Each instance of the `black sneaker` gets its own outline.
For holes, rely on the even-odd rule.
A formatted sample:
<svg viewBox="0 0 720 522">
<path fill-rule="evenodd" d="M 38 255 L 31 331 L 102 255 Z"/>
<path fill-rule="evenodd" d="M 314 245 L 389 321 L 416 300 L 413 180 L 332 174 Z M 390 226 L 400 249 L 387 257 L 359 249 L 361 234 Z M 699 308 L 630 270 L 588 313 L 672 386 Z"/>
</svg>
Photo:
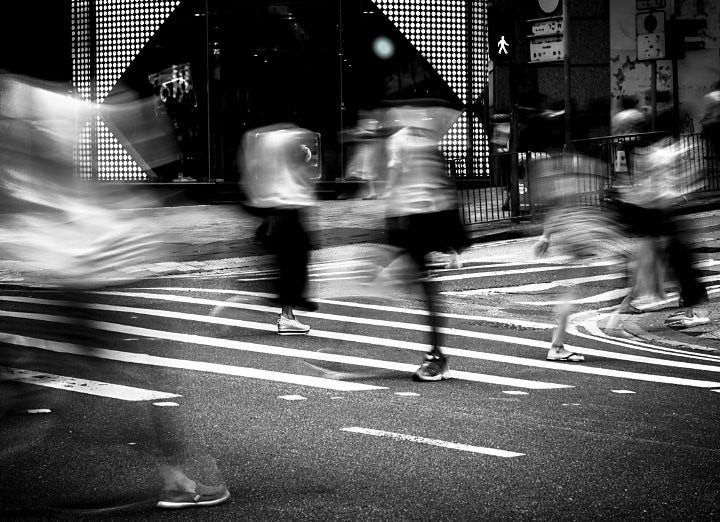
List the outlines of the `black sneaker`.
<svg viewBox="0 0 720 522">
<path fill-rule="evenodd" d="M 427 355 L 425 361 L 413 375 L 413 380 L 426 382 L 437 381 L 449 378 L 447 373 L 449 372 L 447 359 L 445 356 Z"/>
<path fill-rule="evenodd" d="M 178 509 L 190 507 L 202 507 L 213 506 L 224 502 L 230 498 L 230 491 L 224 486 L 206 486 L 197 482 L 195 492 L 168 490 L 163 490 L 156 507 L 168 509 Z"/>
</svg>

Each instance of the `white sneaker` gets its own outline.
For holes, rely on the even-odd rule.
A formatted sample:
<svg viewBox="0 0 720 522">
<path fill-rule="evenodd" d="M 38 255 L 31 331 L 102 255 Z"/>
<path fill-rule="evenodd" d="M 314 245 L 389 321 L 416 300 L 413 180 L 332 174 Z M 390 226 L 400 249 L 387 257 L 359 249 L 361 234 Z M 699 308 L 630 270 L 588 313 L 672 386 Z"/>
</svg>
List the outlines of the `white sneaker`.
<svg viewBox="0 0 720 522">
<path fill-rule="evenodd" d="M 281 315 L 277 321 L 278 333 L 280 335 L 300 335 L 309 333 L 310 327 L 302 323 L 296 319 L 289 319 Z"/>
<path fill-rule="evenodd" d="M 684 315 L 679 317 L 673 317 L 669 319 L 669 325 L 678 328 L 687 328 L 701 325 L 708 324 L 710 321 L 708 317 L 702 317 L 695 314 L 691 317 L 688 317 Z"/>
</svg>

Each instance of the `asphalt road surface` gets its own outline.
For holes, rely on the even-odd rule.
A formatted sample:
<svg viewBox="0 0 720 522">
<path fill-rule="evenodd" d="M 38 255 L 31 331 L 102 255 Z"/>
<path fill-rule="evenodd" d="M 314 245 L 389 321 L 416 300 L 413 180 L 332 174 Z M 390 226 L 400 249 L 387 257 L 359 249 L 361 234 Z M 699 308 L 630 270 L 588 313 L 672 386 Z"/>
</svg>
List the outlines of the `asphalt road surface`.
<svg viewBox="0 0 720 522">
<path fill-rule="evenodd" d="M 321 308 L 297 316 L 313 328 L 308 336 L 277 336 L 275 323 L 279 310 L 272 300 L 272 267 L 267 259 L 245 266 L 154 278 L 70 296 L 48 287 L 7 280 L 0 287 L 0 371 L 5 413 L 0 430 L 0 517 L 66 519 L 113 516 L 121 519 L 266 520 L 583 520 L 595 519 L 710 520 L 720 517 L 718 422 L 720 418 L 720 356 L 717 352 L 669 348 L 603 334 L 603 322 L 622 297 L 627 281 L 625 268 L 608 257 L 573 265 L 554 253 L 535 259 L 530 238 L 474 246 L 463 255 L 463 268 L 446 270 L 439 256 L 432 274 L 442 293 L 444 351 L 450 356 L 451 380 L 420 384 L 410 380 L 429 345 L 423 301 L 410 289 L 396 284 L 369 285 L 377 269 L 372 245 L 348 245 L 312 262 L 311 286 Z M 180 454 L 189 475 L 207 484 L 226 483 L 233 497 L 221 506 L 166 512 L 153 507 L 160 484 L 158 466 L 167 447 Z M 553 324 L 553 309 L 568 286 L 577 289 L 578 301 L 568 346 L 587 357 L 582 365 L 545 361 Z M 695 235 L 696 253 L 712 298 L 718 276 L 717 244 L 710 224 Z"/>
</svg>

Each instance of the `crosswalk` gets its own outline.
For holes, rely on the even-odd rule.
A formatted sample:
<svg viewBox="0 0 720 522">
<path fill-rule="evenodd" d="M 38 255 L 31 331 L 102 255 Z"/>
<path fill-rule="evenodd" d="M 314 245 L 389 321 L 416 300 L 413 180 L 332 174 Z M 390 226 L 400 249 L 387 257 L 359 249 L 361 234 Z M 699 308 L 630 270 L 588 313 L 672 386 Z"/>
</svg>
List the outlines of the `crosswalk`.
<svg viewBox="0 0 720 522">
<path fill-rule="evenodd" d="M 311 281 L 320 296 L 320 310 L 296 313 L 313 327 L 309 335 L 290 339 L 276 335 L 277 306 L 271 304 L 267 283 L 274 275 L 264 267 L 237 269 L 219 285 L 206 285 L 196 277 L 165 279 L 162 284 L 136 284 L 130 287 L 84 292 L 81 303 L 70 304 L 61 293 L 46 287 L 0 286 L 0 343 L 8 348 L 0 358 L 0 379 L 128 401 L 159 400 L 182 396 L 183 388 L 164 381 L 161 390 L 146 389 L 142 382 L 111 382 L 112 375 L 74 375 L 68 357 L 124 365 L 147 373 L 162 368 L 207 375 L 219 375 L 282 387 L 287 396 L 305 388 L 350 392 L 395 392 L 402 381 L 387 375 L 411 375 L 428 349 L 427 312 L 413 300 L 399 302 L 388 292 L 382 295 L 363 294 L 363 286 L 376 270 L 371 260 L 327 260 L 312 263 Z M 715 391 L 720 389 L 720 356 L 712 353 L 666 348 L 634 340 L 607 337 L 596 326 L 604 311 L 596 309 L 622 297 L 625 278 L 609 261 L 569 265 L 559 258 L 518 262 L 516 252 L 490 258 L 470 249 L 462 269 L 436 271 L 433 278 L 443 285 L 445 298 L 492 300 L 494 305 L 467 306 L 443 312 L 443 350 L 451 359 L 451 379 L 506 392 L 563 390 L 578 387 L 624 388 L 646 384 L 678 386 Z M 545 361 L 552 327 L 552 307 L 559 287 L 588 288 L 577 301 L 582 311 L 572 329 L 571 349 L 587 356 L 584 365 Z M 709 282 L 716 281 L 715 261 L 706 259 L 700 264 Z M 522 306 L 547 309 L 541 314 L 514 315 L 507 310 Z M 42 367 L 33 367 L 32 359 L 17 357 L 18 350 L 46 357 Z M 56 356 L 65 365 L 57 369 L 48 368 L 47 357 Z M 79 322 L 78 314 L 87 314 L 89 319 Z M 474 313 L 494 309 L 504 313 Z M 490 286 L 501 278 L 503 286 Z"/>
</svg>

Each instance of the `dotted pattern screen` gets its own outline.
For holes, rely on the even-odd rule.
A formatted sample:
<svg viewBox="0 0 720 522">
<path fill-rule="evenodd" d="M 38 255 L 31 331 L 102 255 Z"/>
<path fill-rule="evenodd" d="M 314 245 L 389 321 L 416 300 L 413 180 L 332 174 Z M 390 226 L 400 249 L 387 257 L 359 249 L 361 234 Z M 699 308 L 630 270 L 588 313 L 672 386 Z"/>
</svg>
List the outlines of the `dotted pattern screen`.
<svg viewBox="0 0 720 522">
<path fill-rule="evenodd" d="M 181 0 L 73 0 L 71 19 L 72 57 L 72 81 L 78 96 L 90 102 L 102 103 L 121 77 L 149 40 L 179 4 Z M 74 150 L 75 175 L 81 179 L 96 179 L 106 181 L 130 181 L 147 180 L 147 175 L 104 122 L 99 118 L 84 123 Z"/>
</svg>

